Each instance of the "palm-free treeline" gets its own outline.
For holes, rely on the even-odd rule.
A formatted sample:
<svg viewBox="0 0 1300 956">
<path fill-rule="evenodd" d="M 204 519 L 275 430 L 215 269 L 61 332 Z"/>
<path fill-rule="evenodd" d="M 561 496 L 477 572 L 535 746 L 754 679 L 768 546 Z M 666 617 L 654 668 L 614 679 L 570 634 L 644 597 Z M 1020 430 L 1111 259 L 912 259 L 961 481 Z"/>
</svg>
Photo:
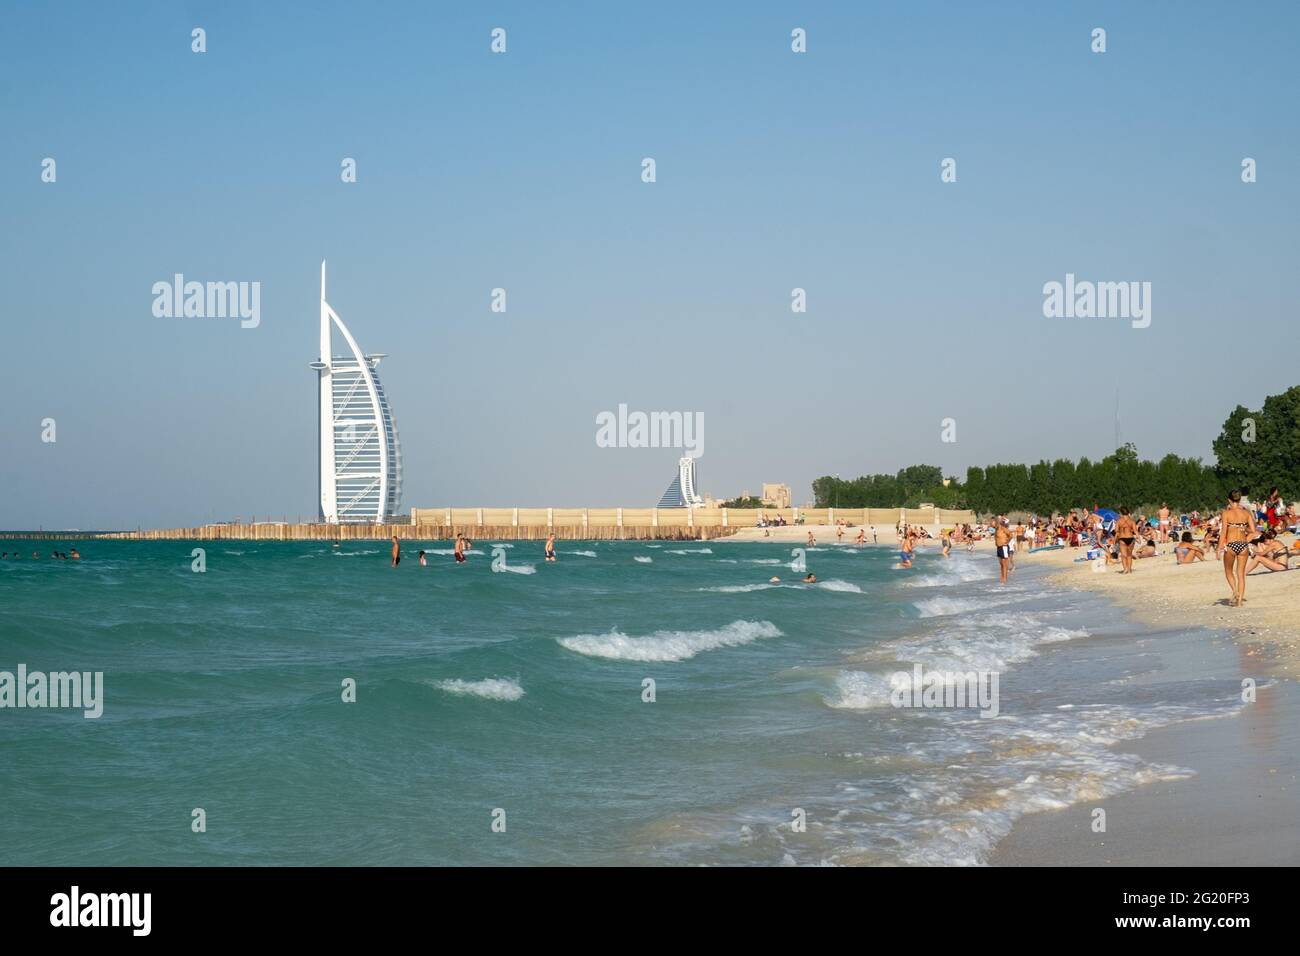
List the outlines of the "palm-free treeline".
<svg viewBox="0 0 1300 956">
<path fill-rule="evenodd" d="M 814 480 L 813 489 L 817 507 L 914 507 L 926 501 L 944 508 L 969 508 L 981 514 L 1023 511 L 1045 514 L 1079 508 L 1128 506 L 1136 510 L 1153 510 L 1164 502 L 1177 511 L 1219 509 L 1231 488 L 1242 488 L 1259 501 L 1276 485 L 1287 502 L 1300 496 L 1300 385 L 1267 399 L 1256 412 L 1239 406 L 1230 414 L 1213 446 L 1218 463 L 1211 465 L 1169 453 L 1158 461 L 1142 460 L 1131 443 L 1098 461 L 1061 459 L 1033 464 L 1001 464 L 968 468 L 964 483 L 950 478 L 946 486 L 938 466 L 912 465 L 894 475 L 876 474 L 845 481 L 828 476 Z"/>
</svg>

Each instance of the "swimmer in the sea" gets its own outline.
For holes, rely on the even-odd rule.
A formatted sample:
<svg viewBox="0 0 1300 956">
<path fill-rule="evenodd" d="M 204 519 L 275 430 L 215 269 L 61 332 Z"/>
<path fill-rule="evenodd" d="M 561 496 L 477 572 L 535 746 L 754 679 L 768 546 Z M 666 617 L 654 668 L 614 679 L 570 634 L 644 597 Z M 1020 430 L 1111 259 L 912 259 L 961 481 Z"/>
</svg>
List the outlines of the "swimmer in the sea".
<svg viewBox="0 0 1300 956">
<path fill-rule="evenodd" d="M 912 533 L 909 531 L 903 538 L 900 553 L 900 568 L 909 570 L 912 566 L 912 555 L 914 546 Z"/>
<path fill-rule="evenodd" d="M 420 566 L 427 566 L 426 551 L 421 549 L 418 553 L 418 562 Z"/>
<path fill-rule="evenodd" d="M 816 583 L 817 581 L 816 575 L 810 572 L 802 579 L 804 583 Z"/>
<path fill-rule="evenodd" d="M 545 559 L 548 563 L 557 561 L 555 549 L 555 536 L 552 532 L 546 540 L 545 551 Z"/>
<path fill-rule="evenodd" d="M 395 568 L 400 564 L 400 547 L 398 538 L 394 535 L 391 539 L 392 543 L 391 560 L 391 566 Z"/>
</svg>

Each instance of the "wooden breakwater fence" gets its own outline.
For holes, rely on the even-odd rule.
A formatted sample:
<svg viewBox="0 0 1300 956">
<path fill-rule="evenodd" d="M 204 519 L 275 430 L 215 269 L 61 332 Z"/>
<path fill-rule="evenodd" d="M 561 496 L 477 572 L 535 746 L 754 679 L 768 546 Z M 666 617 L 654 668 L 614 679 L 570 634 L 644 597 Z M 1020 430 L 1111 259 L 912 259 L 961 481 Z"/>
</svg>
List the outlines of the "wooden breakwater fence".
<svg viewBox="0 0 1300 956">
<path fill-rule="evenodd" d="M 129 539 L 266 540 L 367 540 L 391 538 L 422 540 L 453 538 L 458 532 L 477 539 L 526 540 L 543 539 L 553 533 L 559 540 L 707 540 L 732 535 L 745 528 L 756 528 L 763 517 L 770 523 L 779 517 L 788 525 L 833 526 L 840 521 L 854 527 L 876 527 L 878 533 L 891 529 L 901 521 L 930 528 L 975 522 L 974 512 L 933 508 L 917 509 L 777 508 L 761 509 L 687 508 L 412 508 L 410 522 L 387 524 L 340 524 L 269 522 L 208 524 L 196 527 L 76 535 L 45 533 L 50 537 L 96 537 Z"/>
</svg>

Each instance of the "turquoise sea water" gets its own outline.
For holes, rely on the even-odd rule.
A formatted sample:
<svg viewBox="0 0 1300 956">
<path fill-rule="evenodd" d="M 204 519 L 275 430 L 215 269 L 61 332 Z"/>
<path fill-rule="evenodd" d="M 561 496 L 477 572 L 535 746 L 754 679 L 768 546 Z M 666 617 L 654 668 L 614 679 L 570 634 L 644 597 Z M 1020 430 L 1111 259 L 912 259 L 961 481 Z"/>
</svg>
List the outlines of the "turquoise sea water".
<svg viewBox="0 0 1300 956">
<path fill-rule="evenodd" d="M 1140 633 L 1093 597 L 1051 589 L 1026 568 L 1002 589 L 991 556 L 921 554 L 912 572 L 895 570 L 893 550 L 831 546 L 806 552 L 820 585 L 796 585 L 789 546 L 736 542 L 561 542 L 559 563 L 543 564 L 540 542 L 508 542 L 503 573 L 492 572 L 492 542 L 477 542 L 467 565 L 455 566 L 446 541 L 406 547 L 400 568 L 391 569 L 384 542 L 323 543 L 70 541 L 0 541 L 0 549 L 47 556 L 0 561 L 0 670 L 104 672 L 104 714 L 95 721 L 69 710 L 0 709 L 0 864 L 661 864 L 980 863 L 1021 813 L 1081 803 L 1188 771 L 1117 751 L 1112 745 L 1174 721 L 1237 713 L 1237 683 L 1180 673 L 1167 663 L 1186 633 Z M 896 710 L 888 701 L 888 674 L 918 663 L 931 669 L 999 671 L 1001 717 L 983 720 L 974 710 Z M 81 562 L 50 560 L 49 550 L 79 547 Z M 206 548 L 206 573 L 191 571 L 193 547 Z M 191 811 L 205 809 L 207 832 L 191 832 Z M 357 702 L 340 699 L 345 678 L 356 679 Z M 423 569 L 414 559 L 417 547 L 436 549 Z M 646 678 L 655 680 L 655 702 L 642 700 Z M 504 811 L 505 833 L 492 830 L 497 809 Z M 807 831 L 791 828 L 798 809 Z"/>
</svg>

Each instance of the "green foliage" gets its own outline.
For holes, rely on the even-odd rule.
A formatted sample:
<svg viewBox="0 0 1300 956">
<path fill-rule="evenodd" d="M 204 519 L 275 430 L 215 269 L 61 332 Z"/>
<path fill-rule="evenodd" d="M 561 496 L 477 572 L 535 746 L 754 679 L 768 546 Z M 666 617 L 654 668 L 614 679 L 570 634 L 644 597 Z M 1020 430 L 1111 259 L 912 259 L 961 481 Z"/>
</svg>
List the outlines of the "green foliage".
<svg viewBox="0 0 1300 956">
<path fill-rule="evenodd" d="M 1271 487 L 1277 486 L 1286 501 L 1300 498 L 1300 386 L 1293 386 L 1281 394 L 1266 397 L 1262 410 L 1252 411 L 1237 405 L 1225 422 L 1221 434 L 1212 444 L 1218 460 L 1218 473 L 1226 487 L 1240 487 L 1246 489 L 1252 498 L 1263 499 Z"/>
<path fill-rule="evenodd" d="M 814 499 L 818 508 L 834 507 L 851 508 L 878 508 L 905 507 L 909 501 L 932 501 L 938 504 L 945 495 L 952 496 L 942 485 L 943 477 L 940 467 L 929 465 L 915 465 L 901 470 L 895 475 L 878 474 L 847 480 L 826 476 L 816 479 L 813 483 Z"/>
<path fill-rule="evenodd" d="M 752 497 L 739 497 L 722 503 L 722 507 L 734 509 L 758 509 L 766 507 L 760 498 Z"/>
<path fill-rule="evenodd" d="M 1066 459 L 1032 464 L 1001 464 L 968 468 L 964 485 L 954 482 L 944 488 L 941 477 L 933 487 L 911 487 L 903 478 L 908 473 L 930 477 L 931 473 L 905 469 L 896 476 L 872 475 L 846 481 L 824 476 L 812 483 L 817 507 L 874 508 L 913 507 L 925 500 L 945 509 L 971 509 L 981 514 L 1029 511 L 1044 515 L 1080 508 L 1129 506 L 1151 510 L 1166 502 L 1173 511 L 1214 510 L 1222 504 L 1227 488 L 1214 467 L 1204 465 L 1197 459 L 1167 455 L 1158 463 L 1140 460 L 1133 445 L 1127 445 L 1096 463 L 1082 457 L 1077 463 Z"/>
<path fill-rule="evenodd" d="M 870 475 L 851 480 L 822 477 L 812 483 L 817 507 L 872 508 L 914 507 L 923 500 L 948 509 L 969 508 L 981 514 L 1029 511 L 1044 515 L 1079 508 L 1127 506 L 1150 513 L 1166 502 L 1172 511 L 1212 511 L 1221 507 L 1229 489 L 1244 488 L 1254 500 L 1263 500 L 1274 485 L 1288 502 L 1300 499 L 1300 385 L 1276 395 L 1267 397 L 1258 412 L 1239 406 L 1232 411 L 1213 445 L 1217 466 L 1168 453 L 1157 462 L 1142 460 L 1131 442 L 1095 463 L 1084 457 L 1076 463 L 1066 459 L 1034 464 L 999 464 L 968 468 L 965 483 L 943 486 L 940 468 L 927 465 L 910 466 L 893 475 Z"/>
<path fill-rule="evenodd" d="M 1141 460 L 1131 443 L 1095 463 L 1084 457 L 1075 463 L 1063 458 L 1051 463 L 1042 461 L 1032 466 L 1002 464 L 969 469 L 965 489 L 966 506 L 982 514 L 1029 511 L 1044 515 L 1076 508 L 1112 507 L 1149 508 L 1167 502 L 1172 511 L 1212 510 L 1220 506 L 1226 491 L 1215 469 L 1191 458 L 1183 459 L 1170 453 L 1158 463 Z"/>
</svg>

